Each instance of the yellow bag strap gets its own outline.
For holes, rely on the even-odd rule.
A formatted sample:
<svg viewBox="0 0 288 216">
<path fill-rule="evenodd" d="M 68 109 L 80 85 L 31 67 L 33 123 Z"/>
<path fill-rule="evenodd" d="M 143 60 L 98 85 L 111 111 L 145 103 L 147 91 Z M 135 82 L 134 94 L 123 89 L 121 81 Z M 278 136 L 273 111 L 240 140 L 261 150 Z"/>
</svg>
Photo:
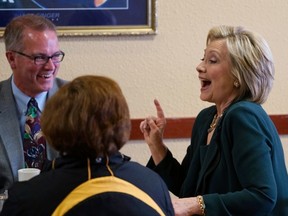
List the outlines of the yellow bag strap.
<svg viewBox="0 0 288 216">
<path fill-rule="evenodd" d="M 114 176 L 106 176 L 89 180 L 83 183 L 77 187 L 61 202 L 51 216 L 61 216 L 68 212 L 71 208 L 87 198 L 88 198 L 94 195 L 106 192 L 117 192 L 121 193 L 128 194 L 142 201 L 158 212 L 162 216 L 166 216 L 161 209 L 153 199 L 146 193 L 134 185 L 126 181 L 121 179 Z"/>
</svg>

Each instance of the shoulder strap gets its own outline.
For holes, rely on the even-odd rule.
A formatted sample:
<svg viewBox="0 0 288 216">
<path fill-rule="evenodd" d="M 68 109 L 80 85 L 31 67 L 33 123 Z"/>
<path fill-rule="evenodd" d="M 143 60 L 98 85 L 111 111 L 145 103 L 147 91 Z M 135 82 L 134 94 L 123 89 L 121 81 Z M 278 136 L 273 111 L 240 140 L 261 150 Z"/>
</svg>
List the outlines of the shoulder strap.
<svg viewBox="0 0 288 216">
<path fill-rule="evenodd" d="M 121 179 L 114 176 L 106 176 L 89 180 L 83 183 L 70 192 L 65 199 L 61 202 L 51 216 L 56 216 L 63 215 L 69 211 L 73 207 L 85 199 L 97 194 L 107 192 L 118 192 L 128 194 L 142 201 L 158 212 L 162 216 L 166 216 L 156 202 L 146 193 L 134 185 L 126 181 Z"/>
</svg>

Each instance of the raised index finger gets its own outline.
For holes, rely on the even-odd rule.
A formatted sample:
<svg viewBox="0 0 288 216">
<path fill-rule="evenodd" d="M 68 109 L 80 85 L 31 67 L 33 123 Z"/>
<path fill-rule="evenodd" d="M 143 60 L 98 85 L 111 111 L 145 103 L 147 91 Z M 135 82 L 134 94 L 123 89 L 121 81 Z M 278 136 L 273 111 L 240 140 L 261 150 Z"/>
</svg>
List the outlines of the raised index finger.
<svg viewBox="0 0 288 216">
<path fill-rule="evenodd" d="M 158 100 L 156 99 L 154 99 L 154 103 L 156 108 L 157 113 L 157 117 L 161 119 L 164 119 L 165 117 L 164 112 Z"/>
</svg>

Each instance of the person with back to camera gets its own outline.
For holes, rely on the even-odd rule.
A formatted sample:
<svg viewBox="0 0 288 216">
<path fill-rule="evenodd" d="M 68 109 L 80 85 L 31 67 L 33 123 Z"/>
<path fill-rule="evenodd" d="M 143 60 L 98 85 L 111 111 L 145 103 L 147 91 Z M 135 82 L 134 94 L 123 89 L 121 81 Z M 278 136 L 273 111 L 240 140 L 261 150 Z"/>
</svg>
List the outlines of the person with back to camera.
<svg viewBox="0 0 288 216">
<path fill-rule="evenodd" d="M 175 159 L 162 140 L 166 122 L 163 110 L 158 101 L 154 100 L 157 112 L 157 117 L 148 117 L 140 123 L 140 128 L 148 145 L 152 155 L 147 165 L 161 176 L 168 186 L 169 190 L 179 197 L 172 200 L 176 215 L 204 215 L 209 216 L 242 215 L 261 216 L 266 215 L 281 216 L 288 215 L 288 180 L 282 145 L 276 129 L 270 118 L 261 106 L 266 100 L 271 89 L 274 75 L 274 65 L 270 49 L 266 41 L 260 36 L 241 27 L 219 26 L 211 29 L 208 33 L 203 61 L 196 67 L 201 85 L 201 100 L 216 104 L 201 111 L 195 121 L 192 132 L 191 143 L 181 164 Z"/>
<path fill-rule="evenodd" d="M 61 88 L 53 97 L 48 100 L 41 118 L 43 132 L 52 147 L 59 151 L 61 156 L 52 162 L 51 170 L 44 172 L 28 181 L 15 183 L 9 191 L 9 198 L 4 204 L 1 216 L 6 215 L 12 216 L 17 215 L 64 215 L 56 211 L 65 197 L 76 187 L 90 179 L 99 179 L 104 176 L 112 176 L 127 181 L 149 195 L 160 208 L 163 214 L 158 214 L 155 210 L 128 196 L 112 193 L 104 193 L 97 198 L 89 198 L 94 203 L 80 202 L 79 206 L 71 209 L 65 215 L 144 215 L 162 215 L 173 216 L 174 212 L 169 193 L 166 185 L 159 175 L 144 166 L 130 160 L 130 158 L 120 153 L 120 149 L 129 140 L 131 125 L 128 106 L 120 88 L 116 82 L 108 77 L 87 75 L 76 78 Z M 70 205 L 69 200 L 61 206 Z M 83 192 L 89 192 L 89 188 Z"/>
<path fill-rule="evenodd" d="M 9 22 L 4 31 L 4 39 L 6 51 L 6 57 L 10 65 L 12 72 L 11 78 L 0 82 L 0 171 L 0 192 L 8 189 L 18 178 L 17 170 L 26 167 L 34 167 L 42 169 L 46 159 L 52 159 L 57 156 L 57 152 L 44 143 L 43 139 L 40 139 L 41 129 L 38 137 L 42 144 L 34 148 L 32 158 L 30 153 L 32 148 L 27 148 L 24 152 L 24 145 L 25 127 L 27 104 L 31 101 L 38 103 L 37 113 L 41 113 L 44 107 L 46 100 L 54 94 L 66 81 L 56 78 L 61 62 L 64 58 L 64 54 L 60 49 L 56 29 L 53 23 L 49 20 L 43 17 L 36 15 L 29 14 L 16 17 Z M 41 153 L 37 150 L 41 149 Z"/>
</svg>

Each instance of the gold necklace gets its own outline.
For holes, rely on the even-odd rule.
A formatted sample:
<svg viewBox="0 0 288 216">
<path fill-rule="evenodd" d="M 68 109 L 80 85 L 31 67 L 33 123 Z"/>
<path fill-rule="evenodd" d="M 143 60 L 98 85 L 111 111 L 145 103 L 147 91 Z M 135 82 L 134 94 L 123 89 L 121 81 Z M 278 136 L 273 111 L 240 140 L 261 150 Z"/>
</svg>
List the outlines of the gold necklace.
<svg viewBox="0 0 288 216">
<path fill-rule="evenodd" d="M 217 113 L 214 115 L 214 117 L 212 121 L 208 130 L 208 133 L 212 132 L 216 127 L 218 122 L 221 117 L 222 117 L 223 113 L 220 113 L 222 114 L 218 116 Z"/>
</svg>

